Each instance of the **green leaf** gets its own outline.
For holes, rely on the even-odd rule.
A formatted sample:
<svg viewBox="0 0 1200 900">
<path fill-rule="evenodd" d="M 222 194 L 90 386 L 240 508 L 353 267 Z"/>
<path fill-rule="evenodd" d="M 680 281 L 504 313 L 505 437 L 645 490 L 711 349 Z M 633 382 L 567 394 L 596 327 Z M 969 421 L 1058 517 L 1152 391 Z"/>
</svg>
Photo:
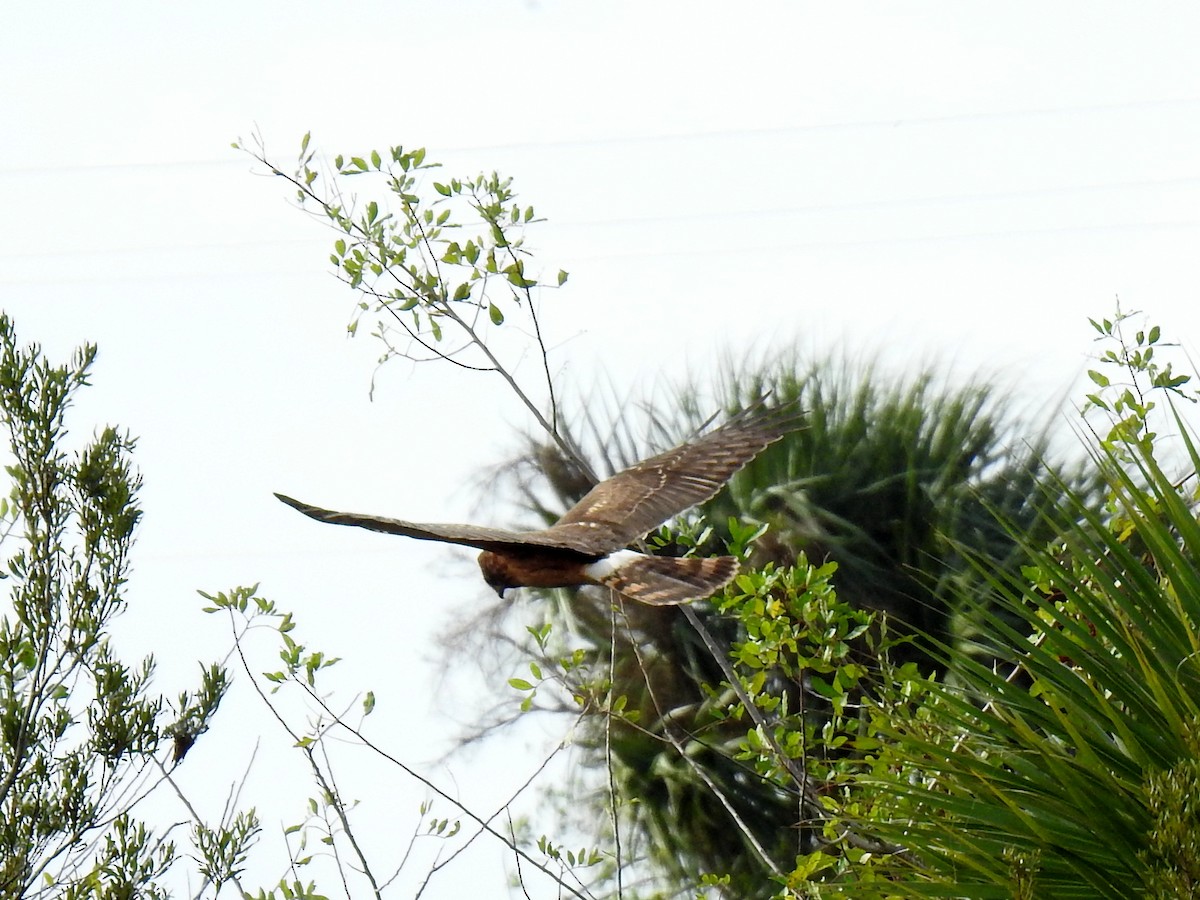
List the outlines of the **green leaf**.
<svg viewBox="0 0 1200 900">
<path fill-rule="evenodd" d="M 565 284 L 569 277 L 569 273 L 565 270 L 559 270 L 557 277 L 557 283 L 559 287 Z"/>
<path fill-rule="evenodd" d="M 382 160 L 378 152 L 374 150 L 371 153 L 371 161 L 372 167 L 378 170 L 381 168 L 381 164 Z"/>
<path fill-rule="evenodd" d="M 524 276 L 523 271 L 523 267 L 519 262 L 506 267 L 503 271 L 510 283 L 519 288 L 529 288 L 537 285 L 536 279 L 529 279 Z"/>
<path fill-rule="evenodd" d="M 493 303 L 489 303 L 489 317 L 494 325 L 501 325 L 504 320 L 504 316 L 501 310 Z"/>
<path fill-rule="evenodd" d="M 1088 370 L 1087 374 L 1092 381 L 1102 388 L 1110 386 L 1110 381 L 1106 376 L 1099 372 L 1094 370 Z"/>
<path fill-rule="evenodd" d="M 368 691 L 363 701 L 363 706 L 364 714 L 370 714 L 373 710 L 375 706 L 375 696 L 373 691 Z"/>
<path fill-rule="evenodd" d="M 508 680 L 508 684 L 515 689 L 522 691 L 528 691 L 533 689 L 533 684 L 523 679 L 514 677 Z"/>
</svg>

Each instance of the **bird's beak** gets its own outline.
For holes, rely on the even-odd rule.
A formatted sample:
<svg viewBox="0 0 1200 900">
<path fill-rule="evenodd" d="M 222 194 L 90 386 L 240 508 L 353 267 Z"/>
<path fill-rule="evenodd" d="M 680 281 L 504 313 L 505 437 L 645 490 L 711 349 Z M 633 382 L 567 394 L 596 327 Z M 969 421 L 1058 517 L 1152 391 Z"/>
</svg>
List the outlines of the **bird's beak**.
<svg viewBox="0 0 1200 900">
<path fill-rule="evenodd" d="M 504 599 L 504 595 L 506 588 L 502 586 L 495 588 L 495 592 L 500 599 Z"/>
</svg>

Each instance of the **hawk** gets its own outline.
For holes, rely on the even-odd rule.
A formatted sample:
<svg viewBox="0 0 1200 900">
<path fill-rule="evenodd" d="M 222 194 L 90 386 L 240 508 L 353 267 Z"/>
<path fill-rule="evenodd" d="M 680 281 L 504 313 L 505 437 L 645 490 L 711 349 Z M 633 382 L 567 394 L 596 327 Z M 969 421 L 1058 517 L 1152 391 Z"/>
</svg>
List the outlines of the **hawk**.
<svg viewBox="0 0 1200 900">
<path fill-rule="evenodd" d="M 670 518 L 714 496 L 736 471 L 796 426 L 796 418 L 773 411 L 756 410 L 742 413 L 708 434 L 632 466 L 599 483 L 553 525 L 538 531 L 513 531 L 472 525 L 416 523 L 390 518 L 333 511 L 315 507 L 276 493 L 280 501 L 319 521 L 427 540 L 469 546 L 482 550 L 478 560 L 485 581 L 502 597 L 507 589 L 519 587 L 545 588 L 596 585 L 607 587 L 636 602 L 652 605 L 673 605 L 710 597 L 736 576 L 739 562 L 733 557 L 685 558 L 650 556 L 627 547 Z"/>
</svg>

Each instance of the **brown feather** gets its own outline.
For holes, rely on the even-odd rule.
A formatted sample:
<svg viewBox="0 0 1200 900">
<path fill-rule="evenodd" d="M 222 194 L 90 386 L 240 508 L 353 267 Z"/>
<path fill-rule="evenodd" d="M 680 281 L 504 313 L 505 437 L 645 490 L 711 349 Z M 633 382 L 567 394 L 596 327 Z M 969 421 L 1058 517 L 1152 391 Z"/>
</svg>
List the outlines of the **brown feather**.
<svg viewBox="0 0 1200 900">
<path fill-rule="evenodd" d="M 700 558 L 682 558 L 643 556 L 618 568 L 601 580 L 602 584 L 635 601 L 649 605 L 674 605 L 707 598 L 719 591 L 737 575 L 739 564 L 734 557 Z"/>
<path fill-rule="evenodd" d="M 405 536 L 420 540 L 428 540 L 474 547 L 485 550 L 501 551 L 524 547 L 536 547 L 574 551 L 588 558 L 598 556 L 590 550 L 591 541 L 579 540 L 571 530 L 552 535 L 545 531 L 517 532 L 475 525 L 418 523 L 371 515 L 333 511 L 313 506 L 283 495 L 275 493 L 279 500 L 310 517 L 326 523 L 359 527 L 383 533 Z"/>
<path fill-rule="evenodd" d="M 722 427 L 700 438 L 630 467 L 596 486 L 547 531 L 546 535 L 571 537 L 584 544 L 592 537 L 591 549 L 602 553 L 624 547 L 670 518 L 710 498 L 720 490 L 730 477 L 772 443 L 797 426 L 797 419 L 773 411 L 735 417 Z M 590 530 L 581 533 L 577 528 L 583 524 Z"/>
</svg>

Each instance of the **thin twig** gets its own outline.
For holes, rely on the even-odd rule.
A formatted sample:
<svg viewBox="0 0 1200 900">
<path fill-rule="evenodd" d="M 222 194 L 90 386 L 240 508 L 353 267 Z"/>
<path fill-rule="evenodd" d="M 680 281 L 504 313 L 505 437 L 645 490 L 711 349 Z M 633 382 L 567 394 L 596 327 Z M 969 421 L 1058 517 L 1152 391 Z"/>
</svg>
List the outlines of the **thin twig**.
<svg viewBox="0 0 1200 900">
<path fill-rule="evenodd" d="M 315 702 L 331 716 L 336 724 L 354 736 L 366 747 L 379 756 L 388 761 L 419 782 L 428 789 L 454 806 L 475 822 L 485 831 L 495 837 L 531 864 L 550 877 L 564 889 L 581 900 L 588 900 L 590 895 L 582 893 L 563 881 L 548 868 L 512 842 L 490 825 L 490 820 L 485 820 L 437 785 L 430 779 L 422 775 L 400 760 L 377 745 L 357 728 L 336 717 L 321 698 L 302 682 L 296 681 Z"/>
<path fill-rule="evenodd" d="M 785 753 L 775 738 L 774 733 L 762 713 L 749 697 L 732 667 L 706 627 L 692 608 L 686 604 L 681 606 L 684 616 L 696 631 L 721 669 L 723 674 L 740 701 L 778 757 L 779 761 L 793 778 L 801 792 L 801 801 L 808 804 L 808 811 L 820 820 L 825 818 L 823 809 L 811 785 L 806 768 Z"/>
<path fill-rule="evenodd" d="M 613 763 L 611 738 L 613 718 L 611 712 L 615 682 L 617 612 L 620 594 L 610 588 L 610 648 L 608 697 L 609 701 L 605 717 L 605 727 L 604 731 L 606 764 L 608 779 L 610 810 L 614 837 L 617 889 L 617 898 L 623 897 L 623 873 L 619 810 Z"/>
<path fill-rule="evenodd" d="M 649 697 L 655 709 L 659 721 L 663 723 L 663 738 L 673 746 L 680 757 L 704 783 L 718 800 L 761 861 L 769 868 L 775 876 L 783 873 L 758 840 L 756 836 L 706 770 L 694 760 L 673 732 L 673 723 L 663 709 L 651 684 L 640 650 L 635 640 L 629 642 L 640 670 L 647 675 L 645 683 Z M 620 612 L 632 634 L 632 629 L 622 603 Z"/>
<path fill-rule="evenodd" d="M 317 763 L 310 747 L 303 747 L 304 754 L 319 785 L 329 799 L 341 823 L 347 839 L 359 860 L 364 875 L 368 880 L 377 900 L 382 900 L 378 884 L 363 851 L 359 845 L 343 808 L 340 798 L 335 794 Z M 275 718 L 296 744 L 301 744 L 301 740 L 270 702 L 251 670 L 240 643 L 236 645 L 238 656 L 251 683 L 263 702 Z M 231 626 L 236 636 L 236 629 L 233 617 L 233 611 L 231 607 L 229 611 Z M 339 873 L 344 875 L 339 864 Z"/>
<path fill-rule="evenodd" d="M 573 459 L 594 481 L 598 480 L 591 468 L 581 456 L 559 433 L 557 426 L 558 418 L 544 341 L 535 315 L 534 320 L 538 343 L 543 355 L 543 365 L 549 386 L 553 422 L 549 421 L 511 373 L 469 323 L 453 307 L 447 297 L 436 254 L 432 252 L 432 243 L 408 201 L 403 201 L 408 218 L 415 224 L 443 292 L 443 297 L 425 299 L 460 328 L 470 341 L 485 357 L 493 370 L 501 376 L 541 427 L 569 458 Z M 329 213 L 329 205 L 306 184 L 294 176 L 284 172 L 266 159 L 265 149 L 258 152 L 247 150 L 250 156 L 268 168 L 272 175 L 282 178 Z M 413 339 L 435 355 L 463 368 L 487 371 L 487 367 L 474 367 L 454 359 L 417 337 L 388 302 L 381 302 L 381 307 L 400 323 Z M 370 236 L 348 217 L 342 217 L 353 231 L 370 242 Z M 378 295 L 360 284 L 359 289 L 378 299 Z M 385 270 L 395 279 L 399 280 L 392 267 L 385 265 Z"/>
<path fill-rule="evenodd" d="M 505 802 L 499 806 L 493 814 L 487 818 L 488 824 L 502 813 L 508 813 L 512 804 L 532 783 L 545 769 L 549 764 L 568 744 L 565 737 Z M 454 851 L 449 857 L 432 867 L 416 896 L 423 892 L 428 883 L 436 872 L 447 865 L 463 852 L 485 831 L 480 827 L 462 846 Z M 568 734 L 576 728 L 582 718 L 582 713 L 568 730 Z"/>
<path fill-rule="evenodd" d="M 159 762 L 165 780 L 171 787 L 197 826 L 203 826 L 204 822 L 191 802 L 175 782 L 163 764 Z M 230 878 L 242 896 L 248 896 L 236 873 L 230 873 Z M 199 896 L 211 880 L 207 875 L 197 895 Z"/>
<path fill-rule="evenodd" d="M 730 685 L 781 763 L 792 777 L 800 791 L 800 809 L 802 816 L 809 816 L 808 822 L 825 822 L 830 818 L 818 797 L 805 767 L 785 753 L 775 737 L 774 732 L 760 710 L 750 699 L 732 667 L 694 610 L 687 604 L 680 607 L 689 622 L 699 635 L 717 662 Z M 876 853 L 891 854 L 901 852 L 903 848 L 886 842 L 873 840 L 846 829 L 840 839 L 857 848 Z"/>
</svg>

